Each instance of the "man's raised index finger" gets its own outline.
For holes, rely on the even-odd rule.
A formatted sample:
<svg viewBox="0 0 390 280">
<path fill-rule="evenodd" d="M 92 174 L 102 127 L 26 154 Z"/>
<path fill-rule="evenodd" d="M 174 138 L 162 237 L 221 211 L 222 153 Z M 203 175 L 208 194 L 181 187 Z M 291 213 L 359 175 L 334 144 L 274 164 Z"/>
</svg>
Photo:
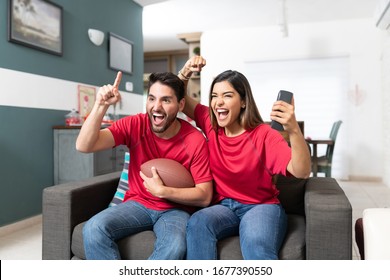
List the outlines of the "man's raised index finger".
<svg viewBox="0 0 390 280">
<path fill-rule="evenodd" d="M 115 81 L 113 86 L 116 88 L 118 88 L 121 81 L 122 76 L 122 72 L 120 70 L 117 74 Z"/>
</svg>

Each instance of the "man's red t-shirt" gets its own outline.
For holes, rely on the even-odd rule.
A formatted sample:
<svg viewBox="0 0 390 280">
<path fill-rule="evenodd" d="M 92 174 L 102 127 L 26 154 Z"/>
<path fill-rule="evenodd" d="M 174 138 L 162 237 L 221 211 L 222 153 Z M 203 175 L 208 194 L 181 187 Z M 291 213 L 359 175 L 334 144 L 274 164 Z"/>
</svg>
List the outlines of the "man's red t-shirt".
<svg viewBox="0 0 390 280">
<path fill-rule="evenodd" d="M 130 156 L 129 173 L 128 177 L 129 185 L 129 190 L 125 193 L 124 201 L 130 200 L 134 200 L 142 204 L 148 208 L 158 210 L 165 210 L 173 208 L 180 208 L 189 211 L 193 211 L 194 207 L 185 206 L 163 199 L 158 198 L 147 192 L 143 184 L 143 181 L 139 174 L 141 165 L 148 160 L 156 158 L 166 158 L 176 160 L 189 170 L 193 177 L 195 184 L 206 182 L 212 180 L 211 172 L 209 166 L 209 159 L 208 148 L 204 137 L 201 132 L 185 121 L 179 119 L 181 126 L 180 131 L 173 137 L 169 139 L 162 139 L 155 135 L 152 131 L 149 118 L 147 114 L 138 114 L 133 116 L 129 116 L 116 121 L 113 125 L 108 128 L 111 132 L 115 140 L 115 145 L 125 145 L 129 148 Z"/>
</svg>

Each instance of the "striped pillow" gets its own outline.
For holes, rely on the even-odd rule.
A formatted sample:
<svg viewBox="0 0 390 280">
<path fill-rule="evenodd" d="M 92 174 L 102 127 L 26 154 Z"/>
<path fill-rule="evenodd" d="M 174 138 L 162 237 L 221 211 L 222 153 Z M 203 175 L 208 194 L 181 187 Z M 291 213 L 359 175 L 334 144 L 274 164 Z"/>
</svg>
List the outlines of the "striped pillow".
<svg viewBox="0 0 390 280">
<path fill-rule="evenodd" d="M 124 198 L 124 196 L 129 187 L 128 182 L 128 171 L 130 159 L 130 155 L 129 152 L 125 152 L 124 163 L 124 167 L 122 171 L 117 189 L 117 190 L 112 200 L 109 205 L 109 207 L 115 206 L 116 205 L 122 202 Z"/>
</svg>

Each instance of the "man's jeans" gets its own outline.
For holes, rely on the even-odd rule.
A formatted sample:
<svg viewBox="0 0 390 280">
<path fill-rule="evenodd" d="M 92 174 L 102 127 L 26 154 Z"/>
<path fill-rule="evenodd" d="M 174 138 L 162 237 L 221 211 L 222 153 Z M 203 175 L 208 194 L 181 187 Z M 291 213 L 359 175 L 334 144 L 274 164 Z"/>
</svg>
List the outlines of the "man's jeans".
<svg viewBox="0 0 390 280">
<path fill-rule="evenodd" d="M 153 252 L 149 259 L 184 259 L 186 252 L 186 225 L 190 215 L 186 212 L 178 209 L 174 209 L 163 211 L 158 211 L 146 208 L 139 203 L 132 201 L 128 201 L 106 209 L 92 217 L 84 226 L 83 231 L 84 247 L 87 259 L 121 259 L 116 241 L 127 236 L 143 231 L 149 230 L 153 230 L 157 237 Z"/>
<path fill-rule="evenodd" d="M 217 259 L 217 241 L 230 236 L 239 235 L 242 254 L 244 259 L 278 259 L 278 252 L 283 242 L 287 227 L 287 217 L 282 206 L 277 204 L 243 204 L 231 199 L 223 199 L 220 204 L 199 210 L 191 216 L 187 228 L 187 259 L 199 260 L 200 259 Z"/>
</svg>

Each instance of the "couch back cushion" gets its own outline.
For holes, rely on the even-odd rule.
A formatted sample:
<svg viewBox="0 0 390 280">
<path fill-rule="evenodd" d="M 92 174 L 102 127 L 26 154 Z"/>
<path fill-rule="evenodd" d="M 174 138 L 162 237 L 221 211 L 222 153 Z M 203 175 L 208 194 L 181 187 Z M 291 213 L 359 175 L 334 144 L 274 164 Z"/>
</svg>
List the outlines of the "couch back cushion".
<svg viewBox="0 0 390 280">
<path fill-rule="evenodd" d="M 293 177 L 288 177 L 279 175 L 277 179 L 276 185 L 280 193 L 278 197 L 285 210 L 287 214 L 293 214 L 304 215 L 304 200 L 305 186 L 307 179 L 300 179 Z"/>
</svg>

